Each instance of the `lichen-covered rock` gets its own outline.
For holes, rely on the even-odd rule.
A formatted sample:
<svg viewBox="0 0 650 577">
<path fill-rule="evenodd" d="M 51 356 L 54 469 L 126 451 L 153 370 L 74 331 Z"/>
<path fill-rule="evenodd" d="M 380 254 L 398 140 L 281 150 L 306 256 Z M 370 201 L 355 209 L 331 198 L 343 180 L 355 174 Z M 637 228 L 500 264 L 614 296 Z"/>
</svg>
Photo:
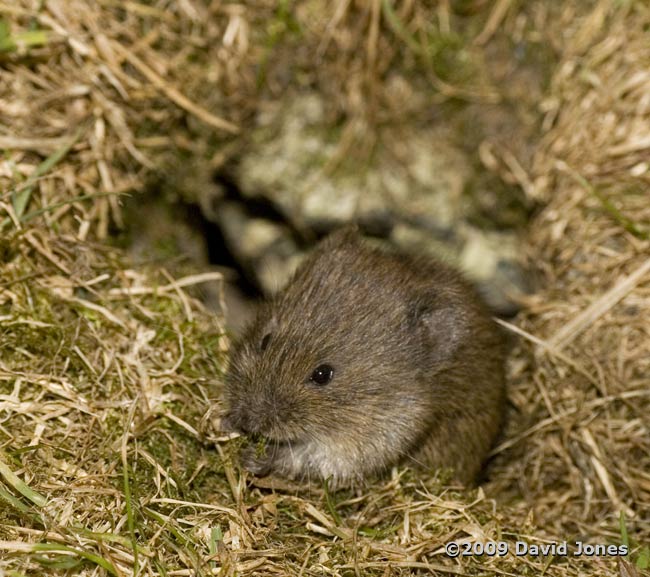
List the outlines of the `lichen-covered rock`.
<svg viewBox="0 0 650 577">
<path fill-rule="evenodd" d="M 337 128 L 322 96 L 308 91 L 268 105 L 259 113 L 257 125 L 236 164 L 229 168 L 228 178 L 237 188 L 237 198 L 217 203 L 213 212 L 233 253 L 264 292 L 272 293 L 285 283 L 302 253 L 293 237 L 309 241 L 339 226 L 355 221 L 365 230 L 405 248 L 433 254 L 454 262 L 482 285 L 489 302 L 498 311 L 508 313 L 514 310 L 510 295 L 524 290 L 523 274 L 517 260 L 516 241 L 512 232 L 482 231 L 467 222 L 481 210 L 472 196 L 466 193 L 475 170 L 466 154 L 454 145 L 439 123 L 413 122 L 386 126 L 375 134 L 370 146 L 367 127 L 352 124 Z M 272 207 L 273 218 L 264 219 L 263 210 L 248 211 L 247 203 Z"/>
<path fill-rule="evenodd" d="M 363 126 L 350 126 L 338 131 L 326 117 L 325 104 L 319 94 L 309 93 L 277 104 L 260 115 L 259 125 L 236 170 L 237 184 L 245 197 L 253 198 L 262 195 L 278 207 L 290 222 L 316 229 L 329 229 L 354 220 L 388 226 L 402 220 L 419 220 L 423 226 L 448 227 L 462 214 L 462 194 L 470 169 L 464 155 L 451 145 L 437 129 L 430 127 L 392 127 L 378 134 L 374 149 L 368 154 L 354 150 L 355 139 L 362 139 Z"/>
</svg>

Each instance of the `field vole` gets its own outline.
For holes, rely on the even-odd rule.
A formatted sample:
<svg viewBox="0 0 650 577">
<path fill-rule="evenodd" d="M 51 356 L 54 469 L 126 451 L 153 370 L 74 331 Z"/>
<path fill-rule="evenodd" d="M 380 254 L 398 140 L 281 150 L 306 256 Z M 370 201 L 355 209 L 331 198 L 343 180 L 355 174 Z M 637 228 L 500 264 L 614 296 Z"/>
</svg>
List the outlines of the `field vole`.
<svg viewBox="0 0 650 577">
<path fill-rule="evenodd" d="M 259 475 L 273 473 L 294 478 L 329 478 L 334 486 L 346 485 L 401 462 L 454 471 L 455 478 L 468 484 L 474 480 L 500 428 L 504 405 L 504 349 L 500 332 L 471 287 L 458 274 L 438 262 L 368 247 L 354 230 L 345 229 L 327 237 L 302 264 L 285 290 L 262 306 L 257 318 L 234 348 L 225 387 L 227 411 L 222 420 L 222 428 L 266 439 L 266 451 L 258 452 L 252 446 L 243 454 L 244 467 Z"/>
</svg>

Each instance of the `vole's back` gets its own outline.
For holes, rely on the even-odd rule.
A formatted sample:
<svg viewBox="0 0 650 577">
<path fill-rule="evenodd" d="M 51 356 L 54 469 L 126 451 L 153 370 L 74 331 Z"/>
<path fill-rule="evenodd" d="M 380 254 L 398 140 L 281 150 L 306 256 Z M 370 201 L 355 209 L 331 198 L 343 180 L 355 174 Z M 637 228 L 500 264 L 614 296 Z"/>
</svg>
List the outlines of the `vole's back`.
<svg viewBox="0 0 650 577">
<path fill-rule="evenodd" d="M 430 467 L 454 469 L 459 480 L 472 481 L 499 431 L 504 406 L 503 346 L 499 331 L 473 290 L 458 274 L 437 262 L 373 249 L 348 230 L 327 238 L 299 269 L 289 286 L 266 306 L 235 351 L 227 386 L 228 420 L 233 428 L 265 435 L 270 441 L 263 468 L 258 457 L 248 467 L 259 472 L 273 471 L 291 476 L 314 475 L 333 478 L 343 484 L 404 460 Z"/>
</svg>

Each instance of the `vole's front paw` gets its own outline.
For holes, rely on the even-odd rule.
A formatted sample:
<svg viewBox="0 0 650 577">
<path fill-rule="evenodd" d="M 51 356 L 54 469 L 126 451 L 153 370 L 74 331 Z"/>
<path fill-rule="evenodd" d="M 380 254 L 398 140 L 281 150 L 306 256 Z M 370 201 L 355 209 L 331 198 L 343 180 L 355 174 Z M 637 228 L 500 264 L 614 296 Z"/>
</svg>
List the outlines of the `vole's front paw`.
<svg viewBox="0 0 650 577">
<path fill-rule="evenodd" d="M 267 476 L 273 471 L 273 457 L 266 448 L 266 452 L 260 452 L 259 448 L 255 446 L 248 446 L 241 451 L 240 458 L 242 466 L 247 470 L 257 476 Z"/>
</svg>

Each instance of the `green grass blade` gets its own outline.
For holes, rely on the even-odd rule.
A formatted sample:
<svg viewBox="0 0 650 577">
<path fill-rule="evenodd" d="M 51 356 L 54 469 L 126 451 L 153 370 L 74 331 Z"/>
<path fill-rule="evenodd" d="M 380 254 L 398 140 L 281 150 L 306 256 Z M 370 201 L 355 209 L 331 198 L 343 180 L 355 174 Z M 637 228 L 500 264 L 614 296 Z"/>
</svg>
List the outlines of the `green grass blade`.
<svg viewBox="0 0 650 577">
<path fill-rule="evenodd" d="M 66 205 L 72 204 L 86 200 L 93 199 L 115 195 L 120 193 L 112 192 L 100 192 L 96 193 L 92 193 L 81 195 L 68 199 L 54 203 L 28 213 L 21 218 L 21 222 L 24 223 L 28 222 L 41 215 Z"/>
<path fill-rule="evenodd" d="M 650 566 L 650 549 L 648 546 L 644 546 L 639 553 L 635 565 L 636 563 L 637 568 L 643 570 L 647 570 Z"/>
<path fill-rule="evenodd" d="M 12 203 L 16 217 L 20 220 L 24 213 L 29 203 L 33 190 L 38 179 L 47 173 L 67 155 L 70 150 L 79 139 L 83 130 L 79 128 L 69 141 L 38 165 L 34 173 L 30 176 L 22 187 L 15 189 L 12 193 Z"/>
<path fill-rule="evenodd" d="M 127 519 L 127 523 L 131 540 L 131 546 L 134 557 L 134 574 L 137 574 L 138 560 L 138 551 L 136 533 L 135 529 L 136 525 L 132 501 L 132 496 L 130 484 L 128 462 L 123 459 L 123 482 Z"/>
<path fill-rule="evenodd" d="M 50 545 L 49 550 L 52 551 L 61 551 L 73 553 L 103 568 L 111 574 L 118 577 L 117 570 L 111 562 L 96 554 L 62 545 L 52 544 L 35 544 L 35 548 L 41 545 Z"/>
<path fill-rule="evenodd" d="M 342 525 L 342 521 L 341 517 L 336 509 L 336 505 L 329 489 L 329 478 L 324 480 L 324 488 L 326 504 L 329 511 L 334 520 L 337 525 Z"/>
<path fill-rule="evenodd" d="M 411 51 L 421 56 L 425 56 L 425 52 L 418 42 L 406 29 L 399 19 L 392 6 L 390 0 L 382 0 L 382 10 L 386 20 L 393 31 L 408 47 Z"/>
<path fill-rule="evenodd" d="M 0 35 L 0 53 L 5 52 L 13 52 L 19 49 L 20 47 L 25 48 L 44 46 L 48 44 L 51 35 L 49 31 L 45 30 L 35 30 L 31 31 L 28 31 L 16 33 L 15 35 L 8 34 L 4 35 Z"/>
<path fill-rule="evenodd" d="M 639 239 L 646 240 L 650 239 L 650 232 L 643 230 L 631 219 L 626 216 L 601 192 L 589 183 L 587 179 L 567 165 L 563 170 L 590 194 L 598 200 L 605 211 L 622 227 L 627 231 Z"/>
<path fill-rule="evenodd" d="M 22 223 L 26 223 L 36 218 L 41 215 L 52 211 L 63 206 L 77 203 L 82 201 L 115 195 L 121 193 L 113 192 L 98 192 L 81 195 L 68 199 L 50 204 L 44 207 L 37 209 L 26 214 L 20 219 Z M 12 221 L 8 218 L 1 222 L 0 223 L 0 232 Z"/>
<path fill-rule="evenodd" d="M 41 507 L 46 504 L 47 500 L 44 496 L 32 489 L 17 476 L 2 459 L 2 454 L 0 454 L 0 475 L 4 478 L 5 482 L 32 502 L 38 506 Z"/>
<path fill-rule="evenodd" d="M 630 545 L 628 531 L 627 531 L 625 515 L 623 511 L 620 511 L 619 520 L 619 527 L 621 535 L 621 540 L 623 545 L 630 549 Z"/>
<path fill-rule="evenodd" d="M 4 499 L 6 501 L 14 508 L 23 513 L 29 512 L 29 507 L 23 503 L 20 499 L 17 498 L 9 492 L 4 489 L 4 487 L 0 486 L 0 499 Z"/>
</svg>

